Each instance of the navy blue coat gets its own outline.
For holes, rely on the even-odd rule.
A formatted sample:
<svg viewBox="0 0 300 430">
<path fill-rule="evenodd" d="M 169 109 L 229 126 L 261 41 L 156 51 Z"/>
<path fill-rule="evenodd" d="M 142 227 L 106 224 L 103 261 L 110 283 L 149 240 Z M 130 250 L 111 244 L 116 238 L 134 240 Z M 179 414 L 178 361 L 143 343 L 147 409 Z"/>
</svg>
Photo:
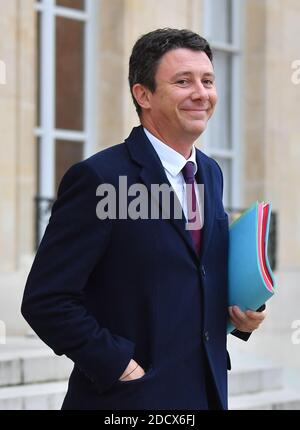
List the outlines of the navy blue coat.
<svg viewBox="0 0 300 430">
<path fill-rule="evenodd" d="M 97 186 L 104 183 L 113 184 L 118 192 L 119 175 L 127 176 L 128 185 L 143 182 L 150 191 L 151 184 L 168 183 L 162 164 L 141 127 L 135 127 L 126 142 L 104 150 L 70 168 L 62 180 L 47 229 L 40 245 L 26 284 L 22 306 L 22 314 L 41 339 L 59 355 L 64 354 L 74 362 L 74 369 L 70 377 L 68 392 L 63 405 L 64 409 L 207 409 L 207 384 L 215 393 L 222 408 L 227 409 L 227 356 L 226 345 L 228 218 L 222 203 L 222 173 L 216 162 L 197 149 L 198 176 L 196 181 L 205 185 L 205 217 L 201 255 L 196 255 L 189 231 L 185 229 L 185 219 L 115 219 L 99 220 L 96 215 L 96 206 L 100 199 L 96 195 Z M 118 380 L 132 357 L 146 370 L 143 378 L 128 382 Z"/>
</svg>

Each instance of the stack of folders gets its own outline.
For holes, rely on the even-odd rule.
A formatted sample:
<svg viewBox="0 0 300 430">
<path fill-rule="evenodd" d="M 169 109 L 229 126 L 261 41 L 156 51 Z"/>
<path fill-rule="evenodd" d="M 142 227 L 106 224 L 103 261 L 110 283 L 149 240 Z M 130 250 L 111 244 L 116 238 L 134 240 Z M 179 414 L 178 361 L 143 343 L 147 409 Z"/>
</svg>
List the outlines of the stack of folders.
<svg viewBox="0 0 300 430">
<path fill-rule="evenodd" d="M 262 203 L 256 202 L 237 219 L 231 224 L 229 232 L 229 265 L 228 278 L 229 306 L 236 305 L 243 311 L 249 309 L 256 310 L 274 295 L 275 287 L 275 283 L 273 274 L 269 263 L 267 254 L 271 208 L 271 204 L 263 202 Z M 227 334 L 236 328 L 228 321 Z"/>
</svg>

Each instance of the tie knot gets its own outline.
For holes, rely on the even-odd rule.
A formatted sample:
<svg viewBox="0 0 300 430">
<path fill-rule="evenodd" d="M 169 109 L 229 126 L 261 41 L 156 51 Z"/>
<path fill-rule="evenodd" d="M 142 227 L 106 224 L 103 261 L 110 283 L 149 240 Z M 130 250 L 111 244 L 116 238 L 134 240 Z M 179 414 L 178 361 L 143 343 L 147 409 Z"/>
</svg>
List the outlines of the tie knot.
<svg viewBox="0 0 300 430">
<path fill-rule="evenodd" d="M 188 161 L 183 168 L 182 171 L 183 176 L 186 183 L 190 183 L 190 184 L 194 182 L 194 164 L 192 161 Z"/>
</svg>

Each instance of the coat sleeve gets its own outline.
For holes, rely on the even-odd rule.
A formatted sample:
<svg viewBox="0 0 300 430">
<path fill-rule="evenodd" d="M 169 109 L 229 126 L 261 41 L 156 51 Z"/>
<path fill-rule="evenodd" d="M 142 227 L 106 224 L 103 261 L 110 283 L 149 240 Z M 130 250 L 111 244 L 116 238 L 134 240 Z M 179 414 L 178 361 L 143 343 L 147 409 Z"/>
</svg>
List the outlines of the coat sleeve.
<svg viewBox="0 0 300 430">
<path fill-rule="evenodd" d="M 89 277 L 95 266 L 105 252 L 110 239 L 112 220 L 99 220 L 96 215 L 96 206 L 98 202 L 95 191 L 102 179 L 84 161 L 73 166 L 65 175 L 60 185 L 57 199 L 53 207 L 51 216 L 28 277 L 24 293 L 21 309 L 22 314 L 32 328 L 45 343 L 58 355 L 66 354 L 75 364 L 96 386 L 101 393 L 111 386 L 123 373 L 134 353 L 135 344 L 127 339 L 112 333 L 106 328 L 99 326 L 98 322 L 87 310 L 84 305 L 84 290 Z M 98 288 L 110 288 L 107 284 Z"/>
</svg>

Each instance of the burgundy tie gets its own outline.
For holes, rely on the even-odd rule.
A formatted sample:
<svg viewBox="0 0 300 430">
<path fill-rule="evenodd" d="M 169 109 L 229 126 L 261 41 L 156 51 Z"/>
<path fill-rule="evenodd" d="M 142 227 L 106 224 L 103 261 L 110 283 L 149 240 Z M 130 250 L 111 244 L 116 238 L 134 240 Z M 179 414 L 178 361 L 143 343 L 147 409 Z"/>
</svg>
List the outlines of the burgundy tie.
<svg viewBox="0 0 300 430">
<path fill-rule="evenodd" d="M 200 215 L 199 208 L 197 202 L 195 190 L 194 166 L 194 164 L 192 161 L 188 161 L 184 167 L 183 166 L 182 173 L 186 184 L 191 185 L 189 192 L 185 193 L 187 194 L 188 221 L 191 223 L 195 222 L 196 216 L 199 220 Z M 198 254 L 200 253 L 201 243 L 201 228 L 197 229 L 191 229 L 189 230 L 191 234 L 194 244 L 196 250 Z M 191 203 L 189 200 L 191 197 Z"/>
</svg>

